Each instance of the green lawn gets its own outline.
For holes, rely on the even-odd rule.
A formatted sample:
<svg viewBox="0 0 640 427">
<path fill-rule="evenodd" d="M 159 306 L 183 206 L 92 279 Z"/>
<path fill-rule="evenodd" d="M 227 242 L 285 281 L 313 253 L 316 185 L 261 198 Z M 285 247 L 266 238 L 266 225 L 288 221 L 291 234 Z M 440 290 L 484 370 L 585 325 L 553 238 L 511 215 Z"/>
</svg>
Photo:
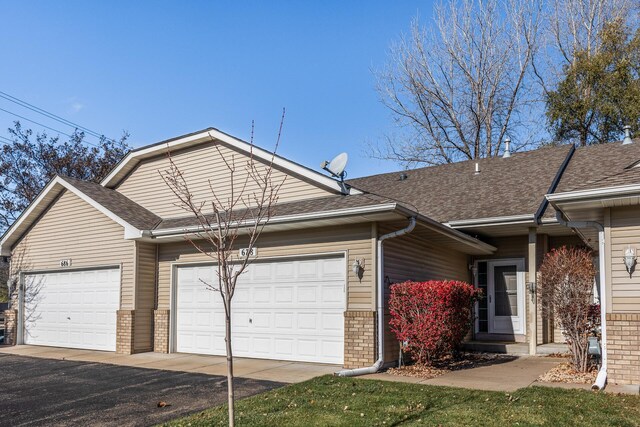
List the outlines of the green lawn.
<svg viewBox="0 0 640 427">
<path fill-rule="evenodd" d="M 242 400 L 236 404 L 236 418 L 238 426 L 317 426 L 336 425 L 355 426 L 434 425 L 510 426 L 515 425 L 591 425 L 640 426 L 640 396 L 621 396 L 577 390 L 566 390 L 543 387 L 533 387 L 522 389 L 512 394 L 378 381 L 324 376 L 302 383 L 289 386 Z M 226 425 L 226 406 L 221 406 L 172 422 L 171 426 L 195 426 Z"/>
</svg>

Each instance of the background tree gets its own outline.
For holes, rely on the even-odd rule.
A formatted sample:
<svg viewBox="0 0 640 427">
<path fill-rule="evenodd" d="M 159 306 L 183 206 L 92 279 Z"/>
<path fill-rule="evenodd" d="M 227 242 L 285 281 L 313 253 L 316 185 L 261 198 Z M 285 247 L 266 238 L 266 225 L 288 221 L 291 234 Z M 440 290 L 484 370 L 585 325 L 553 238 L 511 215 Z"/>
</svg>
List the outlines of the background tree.
<svg viewBox="0 0 640 427">
<path fill-rule="evenodd" d="M 563 79 L 565 67 L 570 66 L 576 62 L 579 52 L 588 58 L 599 53 L 603 46 L 602 32 L 611 22 L 618 22 L 630 28 L 637 28 L 640 9 L 640 4 L 635 0 L 546 0 L 544 11 L 544 25 L 541 29 L 542 35 L 542 48 L 534 63 L 537 75 L 546 94 Z"/>
<path fill-rule="evenodd" d="M 593 289 L 596 272 L 593 262 L 591 252 L 585 249 L 563 247 L 546 254 L 540 268 L 537 287 L 543 311 L 548 317 L 552 314 L 562 329 L 571 354 L 572 363 L 575 369 L 580 372 L 585 372 L 589 369 L 588 344 L 588 338 L 592 330 L 591 315 L 593 300 Z"/>
<path fill-rule="evenodd" d="M 9 292 L 7 284 L 9 279 L 9 266 L 8 262 L 4 262 L 3 258 L 0 256 L 0 303 L 4 302 L 8 302 L 9 296 Z"/>
<path fill-rule="evenodd" d="M 537 49 L 542 6 L 537 0 L 455 0 L 435 6 L 433 27 L 422 28 L 417 20 L 413 22 L 410 34 L 391 47 L 388 67 L 377 74 L 378 83 L 377 88 L 382 101 L 391 111 L 394 119 L 401 129 L 401 136 L 387 137 L 387 142 L 381 147 L 375 147 L 374 157 L 395 160 L 408 165 L 419 163 L 436 164 L 498 155 L 506 135 L 510 135 L 520 147 L 529 144 L 531 139 L 525 135 L 532 118 L 529 114 L 532 104 L 539 102 L 540 97 L 532 91 L 532 60 Z"/>
<path fill-rule="evenodd" d="M 88 146 L 83 132 L 74 132 L 68 141 L 61 141 L 59 136 L 51 137 L 44 133 L 34 134 L 32 130 L 22 128 L 20 122 L 15 122 L 14 127 L 9 129 L 11 143 L 0 144 L 0 235 L 4 232 L 45 186 L 52 177 L 58 174 L 95 182 L 99 182 L 130 149 L 126 142 L 128 134 L 124 134 L 119 140 L 101 139 L 97 144 Z"/>
<path fill-rule="evenodd" d="M 169 155 L 170 169 L 161 172 L 162 178 L 175 195 L 179 206 L 195 218 L 200 230 L 195 236 L 186 238 L 194 248 L 214 263 L 217 276 L 217 283 L 202 283 L 208 289 L 219 293 L 225 310 L 225 337 L 227 361 L 228 411 L 230 427 L 234 425 L 234 385 L 232 339 L 232 302 L 238 280 L 253 260 L 250 254 L 265 227 L 273 215 L 279 191 L 285 179 L 275 182 L 273 175 L 273 161 L 279 144 L 283 121 L 281 121 L 275 149 L 272 153 L 270 162 L 264 163 L 253 156 L 253 129 L 251 139 L 251 152 L 248 158 L 238 161 L 234 155 L 228 157 L 216 146 L 219 156 L 223 159 L 231 189 L 222 195 L 209 180 L 210 198 L 206 200 L 196 200 L 189 188 L 189 183 L 176 163 Z M 244 251 L 243 255 L 239 254 L 239 243 Z M 216 170 L 216 180 L 220 179 L 217 174 Z"/>
<path fill-rule="evenodd" d="M 582 146 L 594 143 L 603 143 L 617 140 L 623 132 L 623 126 L 630 125 L 633 131 L 637 131 L 640 124 L 640 28 L 631 36 L 629 29 L 620 18 L 605 24 L 598 36 L 598 49 L 588 45 L 584 50 L 574 51 L 572 62 L 565 66 L 564 74 L 556 89 L 548 92 L 546 99 L 547 107 L 547 116 L 556 140 L 567 142 L 577 142 Z"/>
</svg>

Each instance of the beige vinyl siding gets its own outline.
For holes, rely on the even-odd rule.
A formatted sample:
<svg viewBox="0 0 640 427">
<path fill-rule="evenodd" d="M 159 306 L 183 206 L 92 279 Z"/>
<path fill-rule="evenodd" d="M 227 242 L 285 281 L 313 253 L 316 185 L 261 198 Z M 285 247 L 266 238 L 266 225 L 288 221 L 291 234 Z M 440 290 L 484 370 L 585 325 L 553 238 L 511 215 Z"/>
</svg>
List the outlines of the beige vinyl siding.
<svg viewBox="0 0 640 427">
<path fill-rule="evenodd" d="M 468 267 L 469 258 L 466 254 L 431 243 L 427 240 L 409 234 L 385 241 L 384 246 L 384 277 L 389 279 L 389 283 L 396 283 L 408 280 L 422 281 L 431 280 L 458 280 L 470 283 L 471 279 Z M 398 342 L 388 326 L 390 318 L 388 307 L 385 307 L 385 358 L 387 362 L 397 360 L 399 355 L 399 349 Z M 378 234 L 382 235 L 396 230 L 399 228 L 380 225 Z M 389 291 L 388 286 L 385 291 L 387 302 Z"/>
<path fill-rule="evenodd" d="M 220 152 L 213 143 L 206 143 L 193 148 L 186 149 L 172 154 L 172 159 L 183 174 L 191 192 L 197 201 L 212 201 L 210 182 L 218 198 L 224 201 L 231 193 L 231 176 L 223 160 L 232 163 L 235 158 L 236 171 L 235 176 L 235 191 L 239 192 L 245 180 L 247 155 L 219 144 Z M 177 199 L 159 174 L 169 169 L 169 161 L 165 154 L 142 162 L 133 171 L 119 186 L 117 190 L 132 200 L 158 215 L 165 218 L 186 216 L 190 215 L 183 209 L 175 205 Z M 272 181 L 274 185 L 284 182 L 279 192 L 279 203 L 336 194 L 279 170 L 274 169 Z M 258 187 L 250 180 L 244 194 L 251 194 Z"/>
<path fill-rule="evenodd" d="M 349 310 L 374 310 L 375 296 L 373 290 L 373 281 L 375 276 L 372 247 L 372 228 L 370 224 L 360 224 L 356 225 L 262 234 L 258 242 L 258 259 L 267 259 L 279 257 L 306 255 L 340 252 L 347 251 L 348 258 L 345 266 L 347 281 L 347 298 Z M 200 253 L 188 242 L 159 244 L 158 309 L 170 309 L 170 293 L 173 263 L 212 262 L 210 258 Z M 356 259 L 365 259 L 365 270 L 361 280 L 357 278 L 351 270 L 351 266 Z M 242 241 L 237 241 L 236 248 L 244 247 Z"/>
<path fill-rule="evenodd" d="M 135 304 L 136 308 L 135 316 L 134 337 L 134 352 L 148 351 L 152 351 L 153 347 L 153 310 L 155 306 L 156 296 L 156 277 L 157 247 L 155 244 L 143 242 L 136 242 L 136 253 L 135 257 L 136 263 L 135 269 L 136 273 L 136 282 L 135 286 L 136 292 Z"/>
<path fill-rule="evenodd" d="M 16 271 L 49 270 L 60 270 L 59 261 L 63 259 L 72 259 L 72 268 L 83 268 L 107 266 L 121 266 L 121 292 L 120 303 L 122 309 L 134 309 L 134 290 L 134 242 L 124 240 L 124 231 L 122 227 L 71 192 L 65 191 L 38 220 L 13 249 L 12 260 L 12 268 Z"/>
<path fill-rule="evenodd" d="M 611 208 L 610 213 L 610 264 L 610 299 L 612 312 L 616 313 L 631 312 L 640 312 L 640 268 L 637 267 L 631 279 L 626 270 L 623 259 L 625 250 L 630 246 L 638 251 L 640 247 L 640 207 L 626 207 L 624 208 Z"/>
</svg>

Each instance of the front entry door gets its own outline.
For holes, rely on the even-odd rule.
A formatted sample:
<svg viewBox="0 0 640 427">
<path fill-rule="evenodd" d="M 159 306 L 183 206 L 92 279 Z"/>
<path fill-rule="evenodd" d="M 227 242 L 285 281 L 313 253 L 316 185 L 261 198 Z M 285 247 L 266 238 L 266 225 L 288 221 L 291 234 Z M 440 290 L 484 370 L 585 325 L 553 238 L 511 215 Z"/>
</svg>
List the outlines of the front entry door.
<svg viewBox="0 0 640 427">
<path fill-rule="evenodd" d="M 488 262 L 488 295 L 489 333 L 504 334 L 525 334 L 525 326 L 524 261 L 520 260 L 501 260 Z"/>
</svg>

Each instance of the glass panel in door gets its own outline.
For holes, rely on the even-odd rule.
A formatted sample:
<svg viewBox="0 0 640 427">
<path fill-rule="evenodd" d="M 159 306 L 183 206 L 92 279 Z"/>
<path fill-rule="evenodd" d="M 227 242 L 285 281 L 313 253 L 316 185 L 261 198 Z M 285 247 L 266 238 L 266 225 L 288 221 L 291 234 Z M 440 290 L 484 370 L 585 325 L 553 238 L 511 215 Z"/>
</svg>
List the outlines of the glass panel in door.
<svg viewBox="0 0 640 427">
<path fill-rule="evenodd" d="M 508 265 L 504 266 L 496 266 L 494 271 L 495 289 L 495 316 L 518 316 L 518 294 L 517 269 L 515 265 Z"/>
</svg>

